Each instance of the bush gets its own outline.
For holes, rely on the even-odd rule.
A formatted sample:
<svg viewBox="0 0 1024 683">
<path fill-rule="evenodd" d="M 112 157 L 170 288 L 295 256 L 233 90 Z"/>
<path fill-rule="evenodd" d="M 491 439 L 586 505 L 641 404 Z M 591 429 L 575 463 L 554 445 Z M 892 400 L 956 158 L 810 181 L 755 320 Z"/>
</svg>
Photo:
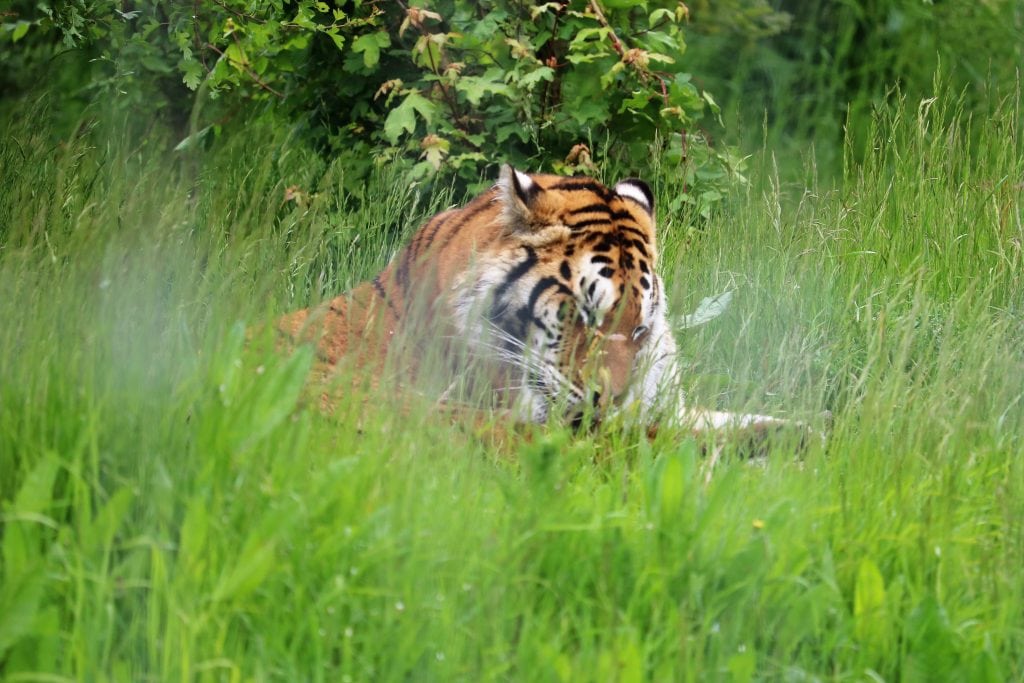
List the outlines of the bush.
<svg viewBox="0 0 1024 683">
<path fill-rule="evenodd" d="M 632 170 L 646 165 L 655 139 L 667 163 L 691 162 L 679 177 L 702 186 L 684 201 L 713 203 L 736 175 L 738 158 L 712 146 L 697 121 L 718 109 L 711 94 L 697 87 L 683 60 L 688 7 L 675 0 L 566 0 L 532 3 L 507 0 L 379 3 L 362 0 L 336 4 L 307 0 L 288 3 L 221 0 L 211 3 L 172 3 L 144 0 L 129 5 L 111 0 L 78 0 L 33 3 L 22 0 L 8 13 L 0 39 L 22 49 L 0 58 L 0 64 L 23 72 L 50 54 L 75 63 L 74 82 L 58 84 L 64 93 L 78 93 L 83 100 L 98 98 L 146 115 L 158 115 L 180 132 L 182 148 L 201 143 L 256 115 L 268 114 L 294 127 L 326 153 L 347 158 L 353 183 L 365 176 L 373 163 L 404 161 L 416 178 L 449 171 L 471 182 L 498 160 L 561 172 L 594 172 L 600 160 Z"/>
</svg>

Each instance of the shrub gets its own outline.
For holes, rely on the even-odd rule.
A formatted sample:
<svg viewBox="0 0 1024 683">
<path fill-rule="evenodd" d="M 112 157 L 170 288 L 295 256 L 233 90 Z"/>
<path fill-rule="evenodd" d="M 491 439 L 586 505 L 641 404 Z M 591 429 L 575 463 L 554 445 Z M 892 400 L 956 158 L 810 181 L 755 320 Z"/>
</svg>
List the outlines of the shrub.
<svg viewBox="0 0 1024 683">
<path fill-rule="evenodd" d="M 712 95 L 696 86 L 684 60 L 687 6 L 675 0 L 563 0 L 552 2 L 440 0 L 425 2 L 355 0 L 351 2 L 219 0 L 212 3 L 172 3 L 142 0 L 128 6 L 113 0 L 71 0 L 61 3 L 45 1 L 35 4 L 22 0 L 7 15 L 0 39 L 30 49 L 72 50 L 74 62 L 87 71 L 80 92 L 149 114 L 158 114 L 181 132 L 183 148 L 196 144 L 255 114 L 268 113 L 293 126 L 330 155 L 348 157 L 352 178 L 362 178 L 373 163 L 405 160 L 415 178 L 446 170 L 475 181 L 486 167 L 500 161 L 563 172 L 596 170 L 595 161 L 611 161 L 627 169 L 645 166 L 654 140 L 668 163 L 692 162 L 678 175 L 704 186 L 691 201 L 714 202 L 735 176 L 737 156 L 711 146 L 698 122 L 707 112 L 718 112 Z"/>
</svg>

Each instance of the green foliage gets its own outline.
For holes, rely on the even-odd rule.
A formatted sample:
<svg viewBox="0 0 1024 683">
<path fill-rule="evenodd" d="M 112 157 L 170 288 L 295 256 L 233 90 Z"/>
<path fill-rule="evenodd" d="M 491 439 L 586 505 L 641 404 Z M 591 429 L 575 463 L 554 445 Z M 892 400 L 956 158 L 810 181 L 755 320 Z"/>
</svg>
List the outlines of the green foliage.
<svg viewBox="0 0 1024 683">
<path fill-rule="evenodd" d="M 681 190 L 685 200 L 705 215 L 737 179 L 733 152 L 711 144 L 699 122 L 707 112 L 718 115 L 716 100 L 697 85 L 685 56 L 687 7 L 676 0 L 543 2 L 441 0 L 408 4 L 358 1 L 339 5 L 306 0 L 285 4 L 229 0 L 213 3 L 167 3 L 152 0 L 136 3 L 127 11 L 115 0 L 74 1 L 17 8 L 5 34 L 20 49 L 57 42 L 88 64 L 87 92 L 136 114 L 160 112 L 178 129 L 183 150 L 232 129 L 231 120 L 248 122 L 255 111 L 271 112 L 280 120 L 294 122 L 332 155 L 344 156 L 352 185 L 365 178 L 374 164 L 408 163 L 413 179 L 453 173 L 472 184 L 501 160 L 532 169 L 593 172 L 604 161 L 635 169 L 648 158 L 655 142 L 687 178 Z"/>
</svg>

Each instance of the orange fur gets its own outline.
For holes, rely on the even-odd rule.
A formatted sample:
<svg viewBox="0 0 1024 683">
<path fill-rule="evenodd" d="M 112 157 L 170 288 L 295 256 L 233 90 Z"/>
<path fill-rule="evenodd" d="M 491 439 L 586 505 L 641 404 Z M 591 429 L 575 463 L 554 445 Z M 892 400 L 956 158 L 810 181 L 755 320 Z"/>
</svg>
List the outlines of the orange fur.
<svg viewBox="0 0 1024 683">
<path fill-rule="evenodd" d="M 491 388 L 519 420 L 541 422 L 560 416 L 576 422 L 585 413 L 597 419 L 628 407 L 649 424 L 664 421 L 680 423 L 699 432 L 737 427 L 761 434 L 788 422 L 764 416 L 721 413 L 680 407 L 675 343 L 669 323 L 663 283 L 658 276 L 653 197 L 644 182 L 630 179 L 609 188 L 592 179 L 524 174 L 505 166 L 497 184 L 461 208 L 448 210 L 428 220 L 377 277 L 319 306 L 284 315 L 277 328 L 293 342 L 315 342 L 320 373 L 327 377 L 345 360 L 364 373 L 379 374 L 397 338 L 409 345 L 398 366 L 409 379 L 417 374 L 420 344 L 465 345 L 483 366 Z M 453 376 L 463 372 L 464 354 L 441 353 L 451 361 Z"/>
</svg>

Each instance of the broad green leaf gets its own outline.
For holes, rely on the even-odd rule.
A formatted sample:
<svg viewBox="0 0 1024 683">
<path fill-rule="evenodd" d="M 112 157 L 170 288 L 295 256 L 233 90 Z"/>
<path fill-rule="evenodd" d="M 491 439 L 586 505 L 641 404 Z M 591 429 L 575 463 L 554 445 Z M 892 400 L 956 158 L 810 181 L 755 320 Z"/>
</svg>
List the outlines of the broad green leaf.
<svg viewBox="0 0 1024 683">
<path fill-rule="evenodd" d="M 576 103 L 572 108 L 570 112 L 571 117 L 581 125 L 597 125 L 607 120 L 611 116 L 604 102 L 594 101 L 589 100 Z"/>
<path fill-rule="evenodd" d="M 553 81 L 554 77 L 554 70 L 547 66 L 543 66 L 521 77 L 518 82 L 520 86 L 530 89 L 536 84 L 541 81 Z"/>
<path fill-rule="evenodd" d="M 521 142 L 529 142 L 529 132 L 524 125 L 518 122 L 508 123 L 495 128 L 495 143 L 502 144 L 512 136 L 516 136 Z"/>
<path fill-rule="evenodd" d="M 884 579 L 876 564 L 870 558 L 864 558 L 859 566 L 854 589 L 854 606 L 855 632 L 859 640 L 863 643 L 876 646 L 881 645 L 887 639 L 889 626 L 886 610 L 886 595 Z"/>
<path fill-rule="evenodd" d="M 341 35 L 335 30 L 329 30 L 325 32 L 331 39 L 334 43 L 336 48 L 343 51 L 345 43 L 345 37 Z M 365 62 L 365 55 L 364 60 Z"/>
<path fill-rule="evenodd" d="M 24 480 L 14 500 L 13 505 L 3 511 L 2 557 L 8 572 L 13 568 L 24 566 L 39 559 L 40 534 L 36 526 L 48 519 L 42 515 L 50 509 L 53 492 L 53 488 L 60 464 L 57 458 L 51 453 L 42 457 Z"/>
<path fill-rule="evenodd" d="M 413 91 L 408 94 L 402 103 L 390 111 L 384 123 L 384 134 L 392 144 L 396 144 L 403 133 L 412 134 L 416 128 L 416 119 L 415 114 L 417 114 L 429 125 L 436 111 L 436 106 L 417 92 Z"/>
<path fill-rule="evenodd" d="M 570 51 L 583 47 L 589 40 L 594 39 L 589 43 L 592 45 L 600 44 L 607 39 L 611 32 L 608 28 L 601 27 L 599 28 L 587 28 L 577 31 L 570 45 Z"/>
<path fill-rule="evenodd" d="M 219 579 L 212 593 L 213 602 L 218 602 L 242 598 L 249 594 L 263 582 L 275 564 L 275 543 L 272 538 L 260 539 L 251 536 L 237 557 L 233 568 Z"/>
<path fill-rule="evenodd" d="M 0 661 L 4 660 L 6 652 L 23 637 L 31 633 L 42 596 L 46 574 L 41 571 L 22 572 L 17 579 L 4 575 L 0 590 Z"/>
<path fill-rule="evenodd" d="M 83 548 L 104 552 L 110 548 L 117 531 L 127 515 L 134 497 L 132 491 L 127 487 L 122 487 L 109 499 L 90 521 L 82 526 L 79 533 L 80 543 Z"/>
<path fill-rule="evenodd" d="M 674 21 L 675 16 L 672 10 L 665 8 L 659 8 L 651 12 L 648 19 L 648 24 L 651 29 L 660 23 L 666 20 L 670 22 Z"/>
<path fill-rule="evenodd" d="M 183 74 L 182 82 L 191 90 L 197 90 L 204 76 L 204 71 L 201 64 L 196 59 L 186 59 L 179 63 L 179 67 Z"/>
<path fill-rule="evenodd" d="M 239 43 L 231 43 L 224 51 L 224 56 L 230 65 L 240 71 L 244 70 L 244 66 L 248 64 L 248 60 L 243 49 Z"/>
<path fill-rule="evenodd" d="M 502 82 L 489 79 L 485 77 L 467 76 L 458 78 L 455 84 L 455 89 L 464 94 L 469 102 L 474 105 L 478 105 L 487 92 L 509 96 L 511 92 L 506 84 Z"/>
<path fill-rule="evenodd" d="M 391 144 L 396 144 L 404 132 L 410 134 L 415 131 L 416 123 L 414 110 L 403 103 L 391 110 L 385 120 L 383 128 L 385 136 Z"/>
<path fill-rule="evenodd" d="M 30 22 L 21 20 L 16 23 L 12 32 L 12 42 L 17 42 L 26 35 L 31 25 Z"/>
<path fill-rule="evenodd" d="M 236 420 L 232 426 L 232 449 L 237 450 L 246 448 L 265 437 L 293 413 L 309 373 L 313 358 L 313 350 L 307 346 L 298 349 L 282 362 L 270 364 L 238 403 Z"/>
<path fill-rule="evenodd" d="M 384 31 L 375 33 L 362 35 L 356 39 L 352 44 L 352 50 L 358 53 L 362 53 L 364 65 L 368 68 L 378 65 L 381 50 L 389 47 L 391 43 L 388 33 Z"/>
</svg>

